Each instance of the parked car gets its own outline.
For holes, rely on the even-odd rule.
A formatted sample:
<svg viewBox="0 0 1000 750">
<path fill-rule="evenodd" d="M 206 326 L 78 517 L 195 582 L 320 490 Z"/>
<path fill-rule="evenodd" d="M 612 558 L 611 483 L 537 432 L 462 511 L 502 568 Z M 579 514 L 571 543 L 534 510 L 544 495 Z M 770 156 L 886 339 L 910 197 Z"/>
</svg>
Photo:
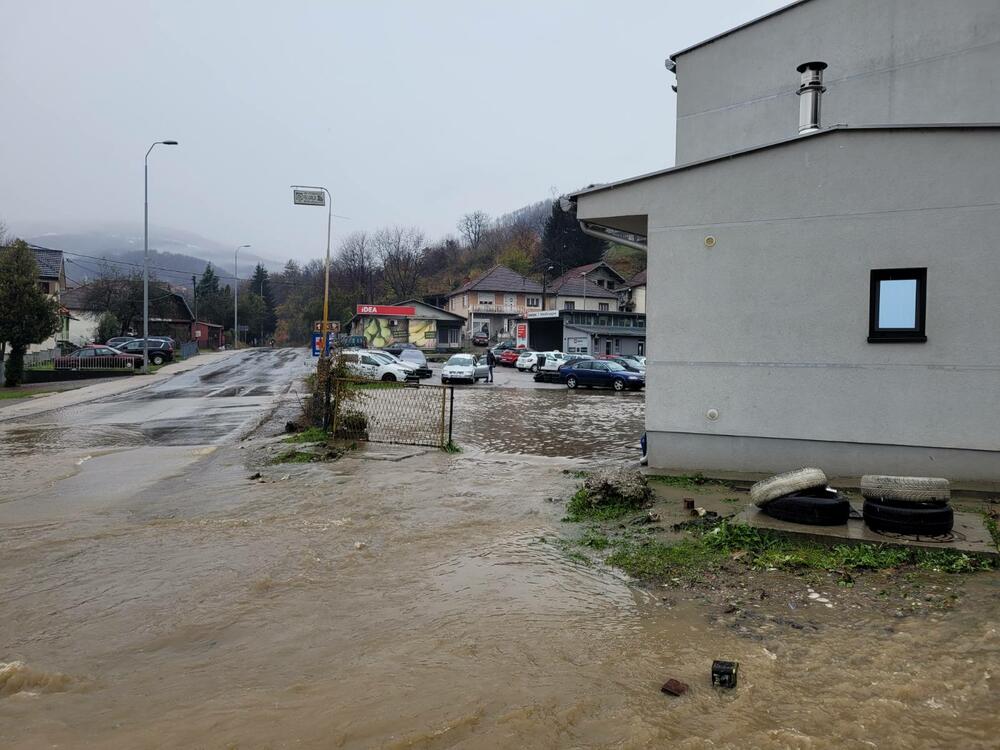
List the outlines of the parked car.
<svg viewBox="0 0 1000 750">
<path fill-rule="evenodd" d="M 60 356 L 67 356 L 73 352 L 81 348 L 80 346 L 69 341 L 65 340 L 57 340 L 56 344 L 60 351 Z"/>
<path fill-rule="evenodd" d="M 159 340 L 166 341 L 171 344 L 171 348 L 175 349 L 177 348 L 177 344 L 176 340 L 171 337 L 167 336 L 149 336 L 149 340 Z"/>
<path fill-rule="evenodd" d="M 489 341 L 489 334 L 481 331 L 478 331 L 472 334 L 471 340 L 472 344 L 476 346 L 484 346 L 488 345 Z"/>
<path fill-rule="evenodd" d="M 401 361 L 412 364 L 417 368 L 416 371 L 419 378 L 423 379 L 432 377 L 432 372 L 427 363 L 426 357 L 422 351 L 417 348 L 411 349 L 402 349 L 397 356 Z"/>
<path fill-rule="evenodd" d="M 368 349 L 368 340 L 362 335 L 349 335 L 338 339 L 338 344 L 344 349 Z"/>
<path fill-rule="evenodd" d="M 393 363 L 403 368 L 407 373 L 407 380 L 416 380 L 420 378 L 417 365 L 403 360 L 383 350 L 368 350 L 368 353 L 380 361 Z M 426 368 L 429 374 L 429 368 Z"/>
<path fill-rule="evenodd" d="M 173 348 L 169 342 L 163 339 L 153 339 L 152 337 L 148 339 L 149 360 L 152 365 L 161 365 L 168 361 L 172 361 L 174 357 L 174 352 Z M 120 350 L 127 354 L 138 355 L 142 357 L 145 349 L 143 339 L 134 339 L 121 345 Z"/>
<path fill-rule="evenodd" d="M 419 351 L 419 347 L 414 344 L 407 342 L 395 342 L 382 348 L 382 350 L 399 357 L 403 351 Z"/>
<path fill-rule="evenodd" d="M 643 388 L 645 384 L 645 379 L 643 375 L 628 370 L 616 362 L 597 360 L 582 360 L 564 366 L 559 370 L 568 388 L 574 389 L 579 386 L 592 387 L 609 387 L 619 391 L 627 389 L 637 390 Z"/>
<path fill-rule="evenodd" d="M 538 366 L 539 352 L 531 351 L 523 351 L 519 356 L 515 363 L 515 367 L 520 371 L 524 371 L 537 372 Z"/>
<path fill-rule="evenodd" d="M 405 382 L 408 378 L 408 372 L 400 365 L 387 359 L 383 359 L 366 350 L 341 351 L 341 356 L 348 371 L 355 377 L 368 380 L 394 382 Z"/>
<path fill-rule="evenodd" d="M 564 382 L 560 371 L 563 366 L 582 359 L 594 359 L 589 355 L 568 354 L 555 351 L 553 352 L 547 352 L 539 355 L 539 367 L 533 379 L 537 382 Z"/>
<path fill-rule="evenodd" d="M 126 343 L 135 339 L 137 337 L 129 336 L 120 336 L 111 338 L 104 342 L 106 346 L 109 346 L 113 348 L 117 348 Z"/>
<path fill-rule="evenodd" d="M 143 357 L 126 354 L 114 348 L 101 345 L 88 345 L 77 350 L 67 356 L 53 358 L 54 369 L 61 370 L 108 369 L 132 369 L 141 368 L 143 361 Z"/>
<path fill-rule="evenodd" d="M 495 357 L 499 359 L 500 356 L 504 351 L 517 349 L 516 345 L 511 341 L 504 341 L 499 343 L 491 349 Z"/>
<path fill-rule="evenodd" d="M 529 350 L 523 349 L 509 349 L 501 353 L 498 358 L 498 364 L 505 366 L 511 367 L 515 366 L 517 360 L 522 353 Z"/>
<path fill-rule="evenodd" d="M 616 355 L 599 355 L 595 358 L 604 361 L 616 362 L 632 372 L 645 373 L 645 367 L 632 358 Z"/>
<path fill-rule="evenodd" d="M 470 354 L 454 354 L 445 364 L 442 370 L 441 379 L 442 385 L 459 381 L 466 381 L 470 383 L 474 383 L 479 380 L 486 380 L 489 376 L 489 372 L 485 357 L 478 358 Z"/>
</svg>

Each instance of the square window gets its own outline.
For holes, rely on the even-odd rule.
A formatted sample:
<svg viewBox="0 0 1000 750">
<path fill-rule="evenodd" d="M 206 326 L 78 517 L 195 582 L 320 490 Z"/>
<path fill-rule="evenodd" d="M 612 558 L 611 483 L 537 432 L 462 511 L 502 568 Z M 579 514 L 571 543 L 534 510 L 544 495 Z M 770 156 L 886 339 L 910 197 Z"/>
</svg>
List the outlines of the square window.
<svg viewBox="0 0 1000 750">
<path fill-rule="evenodd" d="M 599 303 L 599 311 L 609 311 L 609 303 Z"/>
<path fill-rule="evenodd" d="M 575 301 L 564 301 L 564 308 L 562 309 L 569 310 L 574 310 L 575 308 Z"/>
<path fill-rule="evenodd" d="M 926 341 L 925 328 L 926 294 L 926 268 L 921 268 L 872 270 L 870 288 L 869 343 L 920 343 Z"/>
</svg>

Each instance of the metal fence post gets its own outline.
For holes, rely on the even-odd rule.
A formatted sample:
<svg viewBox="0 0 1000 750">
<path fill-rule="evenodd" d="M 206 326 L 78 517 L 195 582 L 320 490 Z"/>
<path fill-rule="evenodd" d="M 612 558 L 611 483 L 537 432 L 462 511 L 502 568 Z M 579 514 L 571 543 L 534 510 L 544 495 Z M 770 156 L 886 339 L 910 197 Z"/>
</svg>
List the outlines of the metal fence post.
<svg viewBox="0 0 1000 750">
<path fill-rule="evenodd" d="M 336 435 L 337 431 L 339 412 L 339 408 L 341 401 L 341 393 L 342 383 L 337 379 L 336 386 L 336 392 L 333 404 L 332 427 L 333 434 Z M 329 404 L 330 384 L 328 379 L 326 391 L 327 397 L 327 406 L 325 412 L 325 417 L 329 417 Z M 330 429 L 329 425 L 324 429 Z M 331 372 L 330 379 L 333 377 Z"/>
<path fill-rule="evenodd" d="M 454 387 L 449 387 L 450 395 L 450 405 L 448 423 L 448 445 L 452 445 L 452 431 L 453 427 L 454 405 Z"/>
</svg>

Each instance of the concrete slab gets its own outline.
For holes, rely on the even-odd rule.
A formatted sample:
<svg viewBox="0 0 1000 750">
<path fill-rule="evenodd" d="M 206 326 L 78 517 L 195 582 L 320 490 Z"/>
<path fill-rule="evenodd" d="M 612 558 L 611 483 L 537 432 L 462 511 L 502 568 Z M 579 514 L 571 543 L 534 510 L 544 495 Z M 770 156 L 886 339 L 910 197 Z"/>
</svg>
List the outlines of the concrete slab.
<svg viewBox="0 0 1000 750">
<path fill-rule="evenodd" d="M 953 532 L 946 537 L 922 537 L 874 532 L 860 519 L 852 519 L 842 526 L 812 526 L 793 523 L 772 518 L 752 505 L 737 514 L 736 520 L 759 528 L 771 530 L 787 536 L 833 544 L 856 544 L 865 543 L 934 549 L 948 549 L 1000 558 L 1000 553 L 994 544 L 980 514 L 956 512 Z"/>
</svg>

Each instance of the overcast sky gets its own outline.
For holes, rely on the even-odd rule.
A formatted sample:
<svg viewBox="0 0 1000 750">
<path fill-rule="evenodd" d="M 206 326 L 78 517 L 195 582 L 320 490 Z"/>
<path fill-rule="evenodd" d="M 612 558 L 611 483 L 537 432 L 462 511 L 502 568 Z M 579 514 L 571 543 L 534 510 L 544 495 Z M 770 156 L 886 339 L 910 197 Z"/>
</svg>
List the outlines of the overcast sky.
<svg viewBox="0 0 1000 750">
<path fill-rule="evenodd" d="M 142 157 L 152 140 L 177 139 L 180 147 L 158 147 L 150 157 L 150 223 L 196 232 L 225 244 L 252 243 L 258 254 L 276 259 L 321 256 L 325 240 L 324 210 L 291 205 L 290 183 L 325 184 L 334 195 L 335 226 L 334 241 L 351 231 L 395 223 L 420 226 L 431 240 L 453 231 L 459 215 L 478 209 L 496 215 L 589 183 L 621 178 L 673 164 L 674 79 L 662 66 L 666 55 L 785 4 L 787 0 L 709 0 L 691 1 L 529 0 L 522 2 L 331 0 L 266 1 L 0 0 L 0 109 L 0 218 L 17 231 L 19 223 L 52 222 L 53 229 L 142 219 Z"/>
</svg>

